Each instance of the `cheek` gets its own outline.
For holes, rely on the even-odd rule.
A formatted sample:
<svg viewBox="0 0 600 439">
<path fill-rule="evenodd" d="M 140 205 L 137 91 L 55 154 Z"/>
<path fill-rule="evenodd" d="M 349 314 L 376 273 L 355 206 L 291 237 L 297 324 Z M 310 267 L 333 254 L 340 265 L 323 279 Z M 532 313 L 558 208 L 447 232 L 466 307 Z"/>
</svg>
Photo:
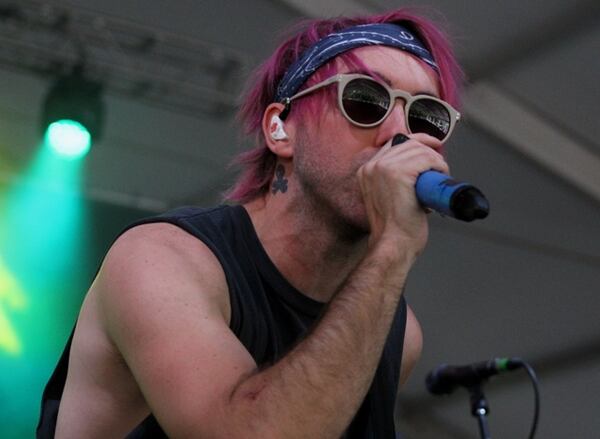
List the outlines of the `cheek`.
<svg viewBox="0 0 600 439">
<path fill-rule="evenodd" d="M 340 158 L 336 156 L 335 151 L 329 147 L 312 144 L 301 149 L 295 157 L 295 167 L 299 174 L 299 178 L 308 177 L 315 183 L 324 183 L 331 179 L 341 171 L 340 166 Z"/>
<path fill-rule="evenodd" d="M 309 130 L 302 130 L 297 140 L 294 156 L 297 164 L 303 168 L 309 167 L 322 169 L 332 167 L 341 160 L 338 155 L 340 151 L 335 138 L 325 123 L 312 132 Z"/>
<path fill-rule="evenodd" d="M 298 130 L 298 134 L 294 162 L 294 166 L 304 175 L 312 175 L 322 181 L 336 182 L 347 187 L 356 176 L 358 169 L 374 155 L 378 149 L 373 147 L 375 133 L 374 130 L 366 130 L 357 128 L 351 125 L 338 113 L 332 111 L 323 114 L 323 118 L 319 122 L 317 127 L 313 125 L 312 129 L 303 127 Z"/>
</svg>

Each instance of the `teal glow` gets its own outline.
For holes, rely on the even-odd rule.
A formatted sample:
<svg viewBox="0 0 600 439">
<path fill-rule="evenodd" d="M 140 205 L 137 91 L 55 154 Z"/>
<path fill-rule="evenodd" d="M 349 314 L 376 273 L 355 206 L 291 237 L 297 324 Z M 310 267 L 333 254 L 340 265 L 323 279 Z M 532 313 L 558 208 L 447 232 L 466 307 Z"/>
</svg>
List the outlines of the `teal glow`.
<svg viewBox="0 0 600 439">
<path fill-rule="evenodd" d="M 42 389 L 55 364 L 72 327 L 85 290 L 81 279 L 89 245 L 88 236 L 85 229 L 86 213 L 80 191 L 81 177 L 85 162 L 81 160 L 66 160 L 46 145 L 39 145 L 37 152 L 29 164 L 10 185 L 0 187 L 0 332 L 0 395 L 10 395 L 10 403 L 0 412 L 0 437 L 12 438 L 31 437 L 37 419 Z"/>
<path fill-rule="evenodd" d="M 90 150 L 92 142 L 90 133 L 82 124 L 76 121 L 67 119 L 63 119 L 52 123 L 48 127 L 45 136 L 45 141 L 49 147 L 58 154 L 67 158 L 75 159 L 84 157 Z"/>
</svg>

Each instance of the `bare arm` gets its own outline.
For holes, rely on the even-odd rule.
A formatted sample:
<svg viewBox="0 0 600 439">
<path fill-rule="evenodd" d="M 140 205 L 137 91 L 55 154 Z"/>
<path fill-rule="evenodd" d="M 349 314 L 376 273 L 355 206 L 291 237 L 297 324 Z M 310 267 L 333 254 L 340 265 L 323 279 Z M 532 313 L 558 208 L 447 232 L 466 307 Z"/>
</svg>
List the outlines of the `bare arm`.
<svg viewBox="0 0 600 439">
<path fill-rule="evenodd" d="M 232 408 L 244 418 L 254 419 L 252 415 L 260 413 L 261 417 L 252 427 L 257 433 L 277 432 L 273 437 L 340 437 L 359 407 L 371 383 L 409 271 L 426 242 L 427 228 L 426 215 L 415 199 L 414 186 L 417 176 L 425 170 L 435 168 L 448 173 L 447 166 L 440 155 L 426 145 L 440 143 L 427 136 L 415 135 L 421 142 L 411 142 L 391 150 L 387 146 L 358 171 L 371 227 L 368 253 L 331 302 L 328 309 L 312 333 L 277 364 L 240 382 L 233 393 Z M 404 377 L 420 353 L 420 331 L 414 315 L 410 312 L 408 336 L 419 344 L 407 352 L 409 359 Z"/>
<path fill-rule="evenodd" d="M 423 213 L 414 202 L 408 213 L 397 205 L 367 194 L 373 205 L 368 207 L 374 227 L 368 253 L 332 301 L 313 332 L 277 363 L 259 371 L 252 358 L 228 327 L 227 288 L 222 271 L 214 256 L 203 244 L 181 231 L 166 225 L 143 226 L 128 233 L 111 249 L 97 282 L 97 288 L 102 299 L 107 331 L 134 375 L 150 408 L 170 437 L 339 437 L 347 427 L 368 390 L 396 309 L 407 274 L 426 237 L 426 224 Z M 380 164 L 364 171 L 363 179 L 381 178 L 381 173 L 395 173 L 394 164 L 386 169 Z M 423 170 L 435 166 L 435 160 L 421 158 L 418 166 Z M 384 179 L 377 184 L 389 191 L 390 183 Z M 393 156 L 412 154 L 397 148 Z M 401 215 L 410 216 L 408 227 Z"/>
<path fill-rule="evenodd" d="M 404 385 L 419 359 L 421 355 L 423 343 L 423 336 L 421 327 L 415 315 L 410 306 L 407 306 L 407 317 L 404 340 L 400 376 L 400 386 Z"/>
</svg>

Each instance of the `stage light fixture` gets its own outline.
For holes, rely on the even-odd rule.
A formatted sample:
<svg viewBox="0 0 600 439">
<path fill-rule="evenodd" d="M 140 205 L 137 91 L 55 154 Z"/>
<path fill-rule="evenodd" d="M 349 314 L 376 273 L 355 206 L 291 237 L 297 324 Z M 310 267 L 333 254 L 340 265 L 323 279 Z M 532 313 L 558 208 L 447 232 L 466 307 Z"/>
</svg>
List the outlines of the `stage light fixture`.
<svg viewBox="0 0 600 439">
<path fill-rule="evenodd" d="M 93 143 L 99 140 L 102 132 L 105 110 L 102 84 L 85 78 L 81 68 L 75 68 L 72 73 L 58 77 L 52 85 L 47 94 L 44 101 L 42 115 L 42 128 L 45 144 L 58 154 L 68 158 L 81 158 L 88 153 Z"/>
</svg>

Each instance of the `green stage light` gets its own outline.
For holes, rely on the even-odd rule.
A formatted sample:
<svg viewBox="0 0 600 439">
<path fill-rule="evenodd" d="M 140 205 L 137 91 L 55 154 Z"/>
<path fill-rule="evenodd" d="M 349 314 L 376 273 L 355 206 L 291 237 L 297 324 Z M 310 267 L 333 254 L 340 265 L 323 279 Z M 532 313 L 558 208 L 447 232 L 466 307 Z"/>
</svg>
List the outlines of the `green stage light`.
<svg viewBox="0 0 600 439">
<path fill-rule="evenodd" d="M 71 329 L 82 299 L 81 293 L 86 287 L 81 274 L 83 261 L 88 260 L 87 252 L 90 238 L 86 227 L 87 209 L 81 190 L 82 184 L 81 178 L 85 167 L 84 161 L 66 159 L 40 143 L 28 166 L 22 168 L 18 178 L 0 186 L 0 394 L 11 394 L 11 403 L 2 405 L 0 416 L 0 438 L 30 437 L 35 428 L 41 394 Z"/>
<path fill-rule="evenodd" d="M 81 158 L 87 154 L 95 141 L 100 140 L 104 116 L 104 103 L 102 99 L 102 84 L 89 80 L 84 76 L 83 66 L 75 67 L 72 73 L 58 77 L 51 87 L 45 99 L 42 114 L 41 126 L 45 142 L 52 150 L 63 157 L 74 158 Z"/>
<path fill-rule="evenodd" d="M 91 135 L 87 128 L 77 121 L 67 119 L 63 119 L 52 123 L 48 127 L 45 136 L 45 142 L 55 152 L 62 156 L 75 159 L 84 157 L 89 151 L 91 147 L 92 141 Z"/>
</svg>

